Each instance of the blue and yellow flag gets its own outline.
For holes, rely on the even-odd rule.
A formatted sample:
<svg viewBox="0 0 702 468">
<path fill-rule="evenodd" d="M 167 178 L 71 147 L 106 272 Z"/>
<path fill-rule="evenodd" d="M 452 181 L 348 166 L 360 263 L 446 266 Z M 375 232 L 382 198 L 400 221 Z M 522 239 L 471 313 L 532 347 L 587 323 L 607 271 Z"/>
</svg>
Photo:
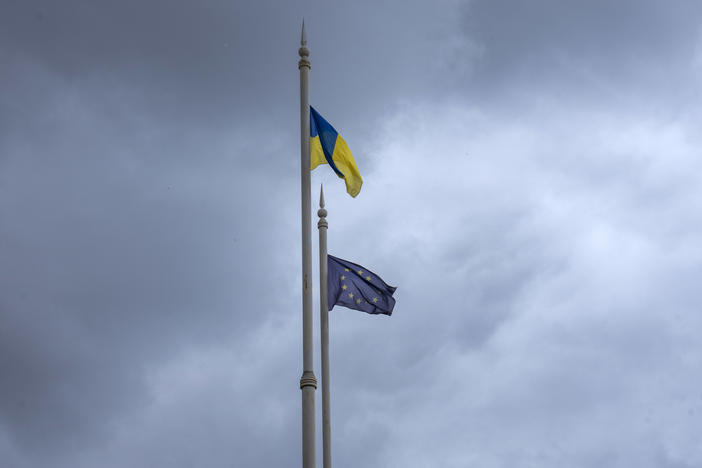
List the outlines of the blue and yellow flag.
<svg viewBox="0 0 702 468">
<path fill-rule="evenodd" d="M 380 314 L 391 315 L 395 304 L 394 294 L 396 287 L 387 285 L 378 275 L 359 265 L 333 256 L 328 254 L 328 310 L 332 310 L 333 306 L 338 305 L 372 314 Z"/>
<path fill-rule="evenodd" d="M 312 170 L 321 164 L 329 164 L 336 174 L 345 181 L 347 191 L 352 197 L 356 197 L 360 191 L 363 182 L 360 173 L 353 157 L 345 141 L 338 133 L 314 108 L 310 105 L 310 165 Z"/>
</svg>

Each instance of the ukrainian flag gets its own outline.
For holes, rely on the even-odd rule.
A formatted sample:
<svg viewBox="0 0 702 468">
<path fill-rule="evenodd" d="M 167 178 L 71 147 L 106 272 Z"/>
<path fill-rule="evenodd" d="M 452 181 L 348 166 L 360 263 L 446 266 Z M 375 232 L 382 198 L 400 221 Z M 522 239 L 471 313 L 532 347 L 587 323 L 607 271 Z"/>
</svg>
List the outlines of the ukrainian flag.
<svg viewBox="0 0 702 468">
<path fill-rule="evenodd" d="M 310 106 L 310 145 L 311 171 L 319 165 L 328 163 L 337 175 L 345 180 L 347 192 L 353 197 L 357 196 L 360 191 L 363 182 L 354 159 L 345 141 L 338 133 L 314 108 Z"/>
</svg>

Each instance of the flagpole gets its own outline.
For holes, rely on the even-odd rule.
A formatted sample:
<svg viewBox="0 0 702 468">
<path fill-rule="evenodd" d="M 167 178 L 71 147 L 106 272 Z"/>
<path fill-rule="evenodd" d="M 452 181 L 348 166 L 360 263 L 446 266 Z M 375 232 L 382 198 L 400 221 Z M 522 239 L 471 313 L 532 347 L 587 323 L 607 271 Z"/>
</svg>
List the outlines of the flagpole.
<svg viewBox="0 0 702 468">
<path fill-rule="evenodd" d="M 301 38 L 301 45 L 299 49 L 300 93 L 301 149 L 301 198 L 302 228 L 302 291 L 303 307 L 302 314 L 303 336 L 303 373 L 300 380 L 300 386 L 302 394 L 302 468 L 316 468 L 315 451 L 315 391 L 317 384 L 313 369 L 313 315 L 312 273 L 311 210 L 310 167 L 310 120 L 309 97 L 309 73 L 311 65 L 308 58 L 310 53 L 306 45 L 306 39 L 305 28 L 303 19 Z"/>
<path fill-rule="evenodd" d="M 321 356 L 322 416 L 323 450 L 323 468 L 331 468 L 330 410 L 330 387 L 329 364 L 329 332 L 328 289 L 327 236 L 328 224 L 326 219 L 327 213 L 324 202 L 323 188 L 320 186 L 320 197 L 318 214 L 319 244 L 320 278 L 320 316 L 321 338 Z"/>
</svg>

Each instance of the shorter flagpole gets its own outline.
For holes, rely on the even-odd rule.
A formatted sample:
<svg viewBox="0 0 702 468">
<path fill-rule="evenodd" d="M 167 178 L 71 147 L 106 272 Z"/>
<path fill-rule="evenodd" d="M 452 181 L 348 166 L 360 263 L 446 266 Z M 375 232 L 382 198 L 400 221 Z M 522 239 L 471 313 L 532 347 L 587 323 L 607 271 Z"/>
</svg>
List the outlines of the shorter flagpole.
<svg viewBox="0 0 702 468">
<path fill-rule="evenodd" d="M 320 315 L 321 337 L 321 375 L 322 397 L 322 422 L 323 444 L 323 468 L 331 468 L 330 410 L 330 387 L 329 364 L 329 336 L 328 277 L 327 236 L 328 224 L 326 219 L 327 211 L 324 207 L 323 187 L 320 187 L 320 198 L 318 214 L 319 244 L 320 276 Z"/>
</svg>

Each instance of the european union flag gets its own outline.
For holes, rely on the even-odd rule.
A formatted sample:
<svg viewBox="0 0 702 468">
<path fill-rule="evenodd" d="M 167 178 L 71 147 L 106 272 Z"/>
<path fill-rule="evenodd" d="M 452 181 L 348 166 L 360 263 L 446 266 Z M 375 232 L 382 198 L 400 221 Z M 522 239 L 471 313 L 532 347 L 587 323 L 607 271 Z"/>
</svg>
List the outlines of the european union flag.
<svg viewBox="0 0 702 468">
<path fill-rule="evenodd" d="M 333 256 L 328 254 L 328 309 L 332 311 L 333 305 L 338 305 L 372 314 L 382 314 L 391 315 L 396 301 L 392 296 L 397 287 L 387 285 L 380 277 L 369 270 L 357 264 Z"/>
</svg>

